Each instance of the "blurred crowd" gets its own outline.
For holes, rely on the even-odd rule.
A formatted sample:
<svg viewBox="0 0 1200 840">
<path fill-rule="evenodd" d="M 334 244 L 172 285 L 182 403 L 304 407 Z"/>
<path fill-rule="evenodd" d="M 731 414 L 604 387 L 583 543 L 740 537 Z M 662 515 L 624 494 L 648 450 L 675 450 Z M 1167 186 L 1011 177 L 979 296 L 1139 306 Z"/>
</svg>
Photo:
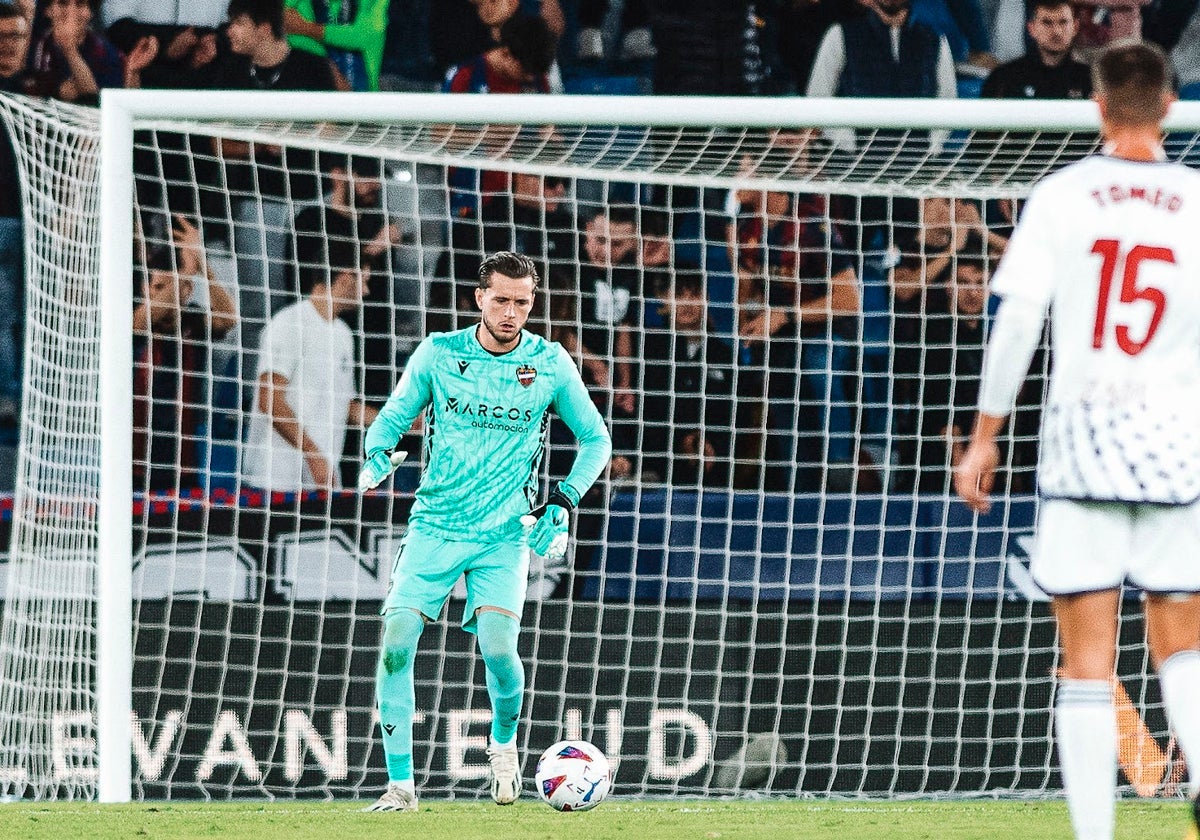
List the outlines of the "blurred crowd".
<svg viewBox="0 0 1200 840">
<path fill-rule="evenodd" d="M 453 168 L 395 166 L 373 159 L 163 132 L 140 132 L 134 162 L 139 175 L 135 292 L 135 454 L 140 490 L 168 490 L 231 482 L 280 491 L 339 487 L 352 469 L 358 434 L 390 391 L 407 354 L 427 330 L 461 327 L 474 317 L 470 287 L 485 252 L 518 249 L 539 260 L 545 292 L 532 324 L 572 352 L 614 430 L 613 481 L 711 488 L 943 491 L 970 426 L 989 314 L 988 282 L 1019 207 L 953 195 L 916 199 L 665 187 Z M 924 97 L 1084 98 L 1090 95 L 1089 54 L 1113 37 L 1145 37 L 1170 49 L 1185 97 L 1200 75 L 1198 0 L 312 0 L 20 0 L 0 3 L 0 90 L 90 105 L 105 87 L 252 90 L 442 90 L 448 93 L 617 93 Z M 0 438 L 17 429 L 20 401 L 23 281 L 21 213 L 14 147 L 0 137 Z M 1029 491 L 1041 380 L 1032 378 L 1007 442 L 1010 488 Z M 778 131 L 763 136 L 771 150 L 854 149 L 854 132 Z"/>
</svg>

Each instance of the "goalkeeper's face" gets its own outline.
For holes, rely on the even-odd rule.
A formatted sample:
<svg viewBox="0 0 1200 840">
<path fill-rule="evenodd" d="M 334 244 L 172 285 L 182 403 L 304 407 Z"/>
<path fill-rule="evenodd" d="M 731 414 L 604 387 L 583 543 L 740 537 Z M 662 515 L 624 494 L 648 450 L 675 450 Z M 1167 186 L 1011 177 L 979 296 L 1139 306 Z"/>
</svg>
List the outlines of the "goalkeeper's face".
<svg viewBox="0 0 1200 840">
<path fill-rule="evenodd" d="M 476 288 L 476 301 L 481 311 L 481 324 L 488 335 L 501 348 L 510 348 L 516 344 L 532 310 L 534 299 L 534 282 L 532 277 L 513 278 L 493 272 L 487 288 Z"/>
</svg>

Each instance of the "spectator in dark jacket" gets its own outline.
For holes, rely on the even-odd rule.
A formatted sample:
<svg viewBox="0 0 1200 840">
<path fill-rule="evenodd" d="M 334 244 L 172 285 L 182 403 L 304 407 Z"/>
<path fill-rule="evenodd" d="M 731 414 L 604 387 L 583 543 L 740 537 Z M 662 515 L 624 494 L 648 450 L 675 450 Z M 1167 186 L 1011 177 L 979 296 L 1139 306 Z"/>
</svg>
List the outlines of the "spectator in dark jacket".
<svg viewBox="0 0 1200 840">
<path fill-rule="evenodd" d="M 658 0 L 652 5 L 651 24 L 658 57 L 655 63 L 653 88 L 656 94 L 688 95 L 751 95 L 761 92 L 764 76 L 757 22 L 748 0 Z"/>
<path fill-rule="evenodd" d="M 988 264 L 983 257 L 958 257 L 927 293 L 922 375 L 920 480 L 919 486 L 922 491 L 941 493 L 948 492 L 950 475 L 963 455 L 977 405 L 986 335 L 985 326 Z M 978 254 L 980 244 L 976 241 L 971 250 Z"/>
<path fill-rule="evenodd" d="M 954 98 L 958 93 L 953 59 L 948 43 L 930 27 L 913 19 L 910 10 L 910 0 L 869 0 L 869 11 L 844 22 L 831 25 L 821 42 L 808 83 L 807 95 L 824 97 L 931 97 Z M 841 148 L 854 148 L 854 133 L 849 130 L 828 131 L 829 138 Z"/>
<path fill-rule="evenodd" d="M 643 400 L 641 449 L 643 482 L 660 480 L 675 485 L 729 486 L 736 369 L 733 346 L 710 332 L 703 275 L 697 270 L 676 270 L 673 280 L 660 290 L 665 328 L 648 332 L 643 343 L 644 373 L 642 383 Z"/>
<path fill-rule="evenodd" d="M 1072 7 L 1066 0 L 1033 0 L 1026 28 L 1034 46 L 1022 57 L 997 67 L 984 82 L 981 96 L 989 98 L 1081 99 L 1090 97 L 1092 88 L 1090 67 L 1070 57 L 1077 27 Z"/>
</svg>

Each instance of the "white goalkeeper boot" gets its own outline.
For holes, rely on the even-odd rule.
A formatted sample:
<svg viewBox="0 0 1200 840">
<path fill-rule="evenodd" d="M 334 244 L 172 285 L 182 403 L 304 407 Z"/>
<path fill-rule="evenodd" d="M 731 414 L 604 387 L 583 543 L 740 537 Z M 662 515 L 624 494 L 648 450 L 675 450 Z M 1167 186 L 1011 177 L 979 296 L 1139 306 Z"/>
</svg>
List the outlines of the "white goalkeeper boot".
<svg viewBox="0 0 1200 840">
<path fill-rule="evenodd" d="M 500 805 L 512 804 L 520 796 L 522 785 L 519 756 L 515 741 L 509 745 L 501 747 L 493 743 L 487 749 L 491 773 L 491 791 L 493 800 Z"/>
<path fill-rule="evenodd" d="M 368 812 L 383 811 L 414 812 L 419 811 L 417 795 L 399 783 L 391 782 L 382 796 L 373 804 L 364 810 Z"/>
</svg>

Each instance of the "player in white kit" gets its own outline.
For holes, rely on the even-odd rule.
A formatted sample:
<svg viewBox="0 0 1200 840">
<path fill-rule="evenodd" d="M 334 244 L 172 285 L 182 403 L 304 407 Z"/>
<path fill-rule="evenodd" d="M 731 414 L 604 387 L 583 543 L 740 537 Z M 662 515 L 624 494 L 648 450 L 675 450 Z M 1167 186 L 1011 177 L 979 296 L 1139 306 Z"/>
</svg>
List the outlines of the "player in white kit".
<svg viewBox="0 0 1200 840">
<path fill-rule="evenodd" d="M 973 510 L 986 512 L 998 457 L 995 438 L 1005 423 L 1050 311 L 1053 370 L 1042 428 L 1038 478 L 1041 503 L 1032 574 L 1052 598 L 1062 652 L 1055 712 L 1057 746 L 1074 832 L 1079 840 L 1112 840 L 1118 742 L 1112 694 L 1120 587 L 1125 580 L 1144 590 L 1147 643 L 1158 672 L 1169 720 L 1189 761 L 1193 792 L 1200 767 L 1200 429 L 1200 174 L 1164 160 L 1161 124 L 1174 98 L 1167 63 L 1156 46 L 1128 42 L 1109 47 L 1098 58 L 1092 72 L 1106 150 L 1046 178 L 1033 189 L 992 287 L 1002 299 L 989 340 L 975 429 L 955 476 L 956 491 Z"/>
</svg>

